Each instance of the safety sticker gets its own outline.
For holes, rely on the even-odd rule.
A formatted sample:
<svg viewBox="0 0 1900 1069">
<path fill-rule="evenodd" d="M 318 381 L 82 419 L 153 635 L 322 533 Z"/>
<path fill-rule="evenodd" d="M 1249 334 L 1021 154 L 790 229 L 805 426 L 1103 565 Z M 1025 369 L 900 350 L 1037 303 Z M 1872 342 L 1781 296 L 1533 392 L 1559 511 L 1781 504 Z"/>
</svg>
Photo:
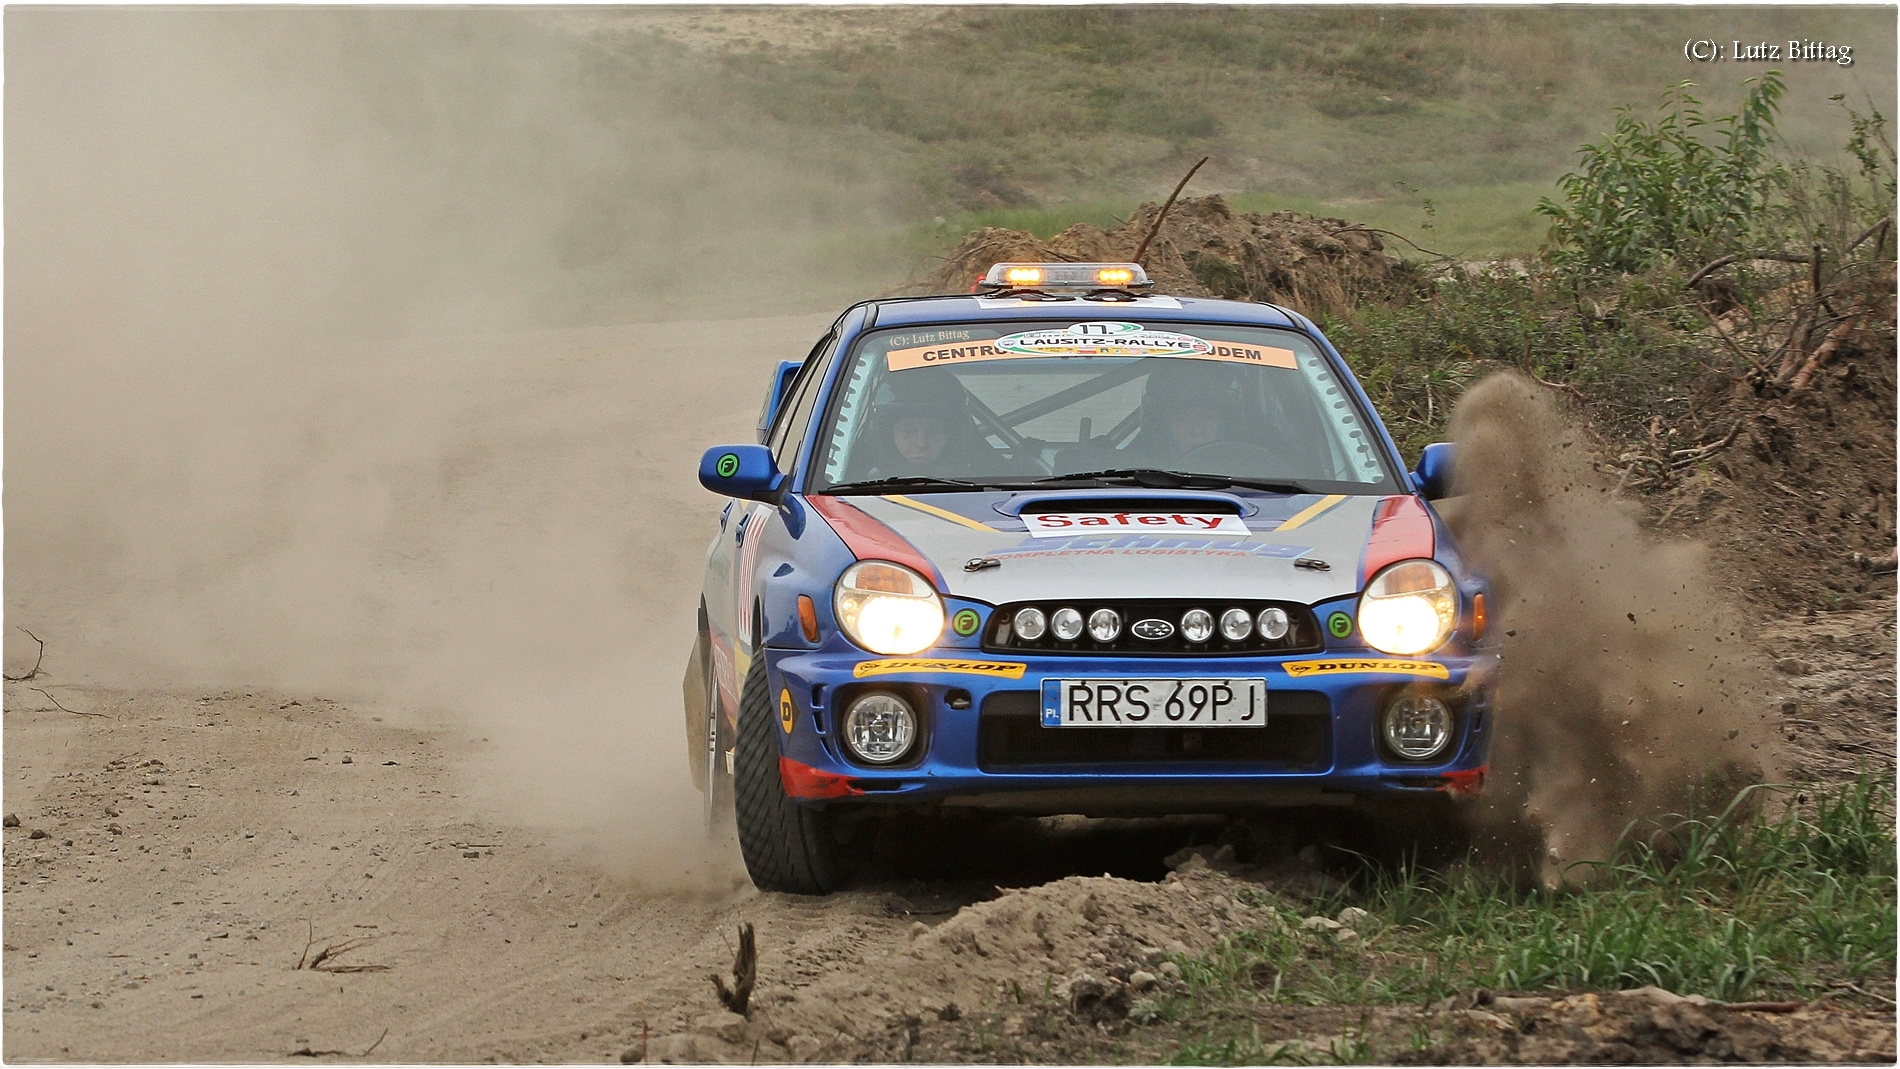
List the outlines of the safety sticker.
<svg viewBox="0 0 1900 1069">
<path fill-rule="evenodd" d="M 955 674 L 968 674 L 1010 679 L 1021 679 L 1026 669 L 1026 664 L 1020 663 L 977 661 L 973 660 L 894 658 L 862 662 L 856 665 L 853 671 L 854 678 L 896 673 L 919 672 Z"/>
<path fill-rule="evenodd" d="M 987 341 L 940 342 L 888 351 L 887 368 L 892 372 L 920 367 L 1032 357 L 1182 357 L 1297 369 L 1296 353 L 1288 349 L 1240 343 L 1213 342 L 1194 336 L 1123 322 L 1086 322 L 1065 327 L 1022 332 Z"/>
<path fill-rule="evenodd" d="M 1073 537 L 1077 535 L 1139 532 L 1150 535 L 1173 534 L 1221 534 L 1244 537 L 1251 532 L 1239 516 L 1230 514 L 1168 513 L 1154 512 L 1126 512 L 1113 514 L 1027 513 L 1021 517 L 1033 538 Z"/>
<path fill-rule="evenodd" d="M 1342 658 L 1285 663 L 1283 667 L 1289 676 L 1296 678 L 1317 675 L 1342 674 L 1402 674 L 1426 676 L 1439 679 L 1449 679 L 1449 672 L 1446 666 L 1438 663 L 1409 660 L 1376 658 Z"/>
<path fill-rule="evenodd" d="M 788 689 L 782 689 L 779 699 L 779 718 L 781 726 L 786 734 L 790 735 L 793 731 L 795 721 L 794 708 L 791 695 Z"/>
</svg>

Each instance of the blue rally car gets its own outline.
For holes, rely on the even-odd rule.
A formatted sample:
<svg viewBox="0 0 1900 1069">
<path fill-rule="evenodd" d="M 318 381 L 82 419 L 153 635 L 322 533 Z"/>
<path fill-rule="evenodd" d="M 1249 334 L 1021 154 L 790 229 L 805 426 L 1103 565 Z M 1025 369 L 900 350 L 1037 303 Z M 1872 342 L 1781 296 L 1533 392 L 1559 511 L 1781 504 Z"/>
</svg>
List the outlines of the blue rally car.
<svg viewBox="0 0 1900 1069">
<path fill-rule="evenodd" d="M 1309 319 L 1279 306 L 1157 295 L 1138 264 L 998 264 L 971 295 L 877 300 L 850 307 L 801 362 L 781 365 L 759 419 L 759 442 L 709 448 L 698 478 L 729 501 L 708 555 L 686 709 L 688 743 L 710 823 L 733 819 L 748 872 L 759 888 L 817 895 L 840 886 L 866 819 L 901 810 L 1104 816 L 1270 813 L 1275 807 L 1334 805 L 1399 814 L 1477 792 L 1485 774 L 1497 653 L 1485 645 L 1485 581 L 1465 566 L 1429 502 L 1447 493 L 1452 447 L 1431 446 L 1411 473 L 1344 361 Z"/>
</svg>

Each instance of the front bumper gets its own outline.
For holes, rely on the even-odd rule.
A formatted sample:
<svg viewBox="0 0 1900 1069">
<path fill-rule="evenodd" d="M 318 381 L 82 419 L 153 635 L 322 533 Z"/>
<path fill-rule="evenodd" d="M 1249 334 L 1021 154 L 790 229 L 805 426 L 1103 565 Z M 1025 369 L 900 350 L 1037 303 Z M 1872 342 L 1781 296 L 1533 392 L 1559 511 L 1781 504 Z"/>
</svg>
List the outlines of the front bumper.
<svg viewBox="0 0 1900 1069">
<path fill-rule="evenodd" d="M 1350 804 L 1361 798 L 1473 794 L 1480 787 L 1491 734 L 1496 655 L 1487 651 L 1416 659 L 1409 671 L 1390 670 L 1409 662 L 1375 653 L 1334 648 L 1318 654 L 1221 658 L 1010 656 L 966 650 L 930 651 L 917 656 L 939 664 L 863 674 L 861 664 L 895 661 L 852 650 L 766 650 L 768 676 L 783 725 L 781 766 L 789 793 L 810 804 L 882 805 L 924 803 L 1030 813 L 1108 816 L 1240 811 L 1267 806 Z M 1043 728 L 1039 719 L 1043 679 L 1172 677 L 1264 677 L 1269 695 L 1266 728 Z M 918 710 L 924 722 L 917 750 L 898 767 L 872 767 L 851 758 L 838 733 L 848 703 L 868 689 L 897 690 Z M 1444 756 L 1428 762 L 1408 762 L 1385 751 L 1377 737 L 1378 716 L 1397 693 L 1423 690 L 1441 698 L 1454 712 L 1456 737 Z M 1339 662 L 1321 673 L 1298 667 L 1320 661 Z"/>
</svg>

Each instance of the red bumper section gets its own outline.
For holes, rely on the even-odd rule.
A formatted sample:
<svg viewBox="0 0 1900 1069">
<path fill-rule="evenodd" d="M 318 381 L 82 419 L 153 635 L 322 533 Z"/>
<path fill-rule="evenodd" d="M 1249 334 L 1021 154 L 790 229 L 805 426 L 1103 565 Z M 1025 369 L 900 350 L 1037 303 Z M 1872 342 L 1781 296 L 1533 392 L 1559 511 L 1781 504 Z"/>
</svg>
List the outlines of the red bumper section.
<svg viewBox="0 0 1900 1069">
<path fill-rule="evenodd" d="M 864 791 L 854 785 L 850 777 L 817 769 L 781 755 L 778 767 L 787 796 L 797 799 L 824 799 L 863 795 Z"/>
<path fill-rule="evenodd" d="M 1488 767 L 1488 763 L 1473 769 L 1457 771 L 1445 774 L 1437 789 L 1445 792 L 1454 798 L 1475 798 L 1480 794 Z"/>
</svg>

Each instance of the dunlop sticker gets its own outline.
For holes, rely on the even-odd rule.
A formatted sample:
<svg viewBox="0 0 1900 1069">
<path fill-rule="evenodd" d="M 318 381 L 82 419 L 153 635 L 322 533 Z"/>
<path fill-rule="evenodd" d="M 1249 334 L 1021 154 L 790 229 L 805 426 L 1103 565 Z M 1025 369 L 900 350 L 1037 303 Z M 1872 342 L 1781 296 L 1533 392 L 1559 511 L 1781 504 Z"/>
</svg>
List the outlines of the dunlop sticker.
<svg viewBox="0 0 1900 1069">
<path fill-rule="evenodd" d="M 795 720 L 794 708 L 789 689 L 781 690 L 778 709 L 780 722 L 785 734 L 790 735 L 793 731 Z"/>
<path fill-rule="evenodd" d="M 921 672 L 929 673 L 968 674 L 1010 679 L 1021 679 L 1026 669 L 1026 664 L 967 660 L 895 658 L 862 662 L 856 665 L 853 672 L 854 678 L 895 673 Z"/>
<path fill-rule="evenodd" d="M 1402 674 L 1426 676 L 1441 679 L 1449 679 L 1449 672 L 1446 666 L 1437 663 L 1411 660 L 1375 658 L 1339 658 L 1285 663 L 1283 667 L 1290 677 L 1296 678 L 1317 675 L 1360 673 L 1375 674 Z"/>
</svg>

